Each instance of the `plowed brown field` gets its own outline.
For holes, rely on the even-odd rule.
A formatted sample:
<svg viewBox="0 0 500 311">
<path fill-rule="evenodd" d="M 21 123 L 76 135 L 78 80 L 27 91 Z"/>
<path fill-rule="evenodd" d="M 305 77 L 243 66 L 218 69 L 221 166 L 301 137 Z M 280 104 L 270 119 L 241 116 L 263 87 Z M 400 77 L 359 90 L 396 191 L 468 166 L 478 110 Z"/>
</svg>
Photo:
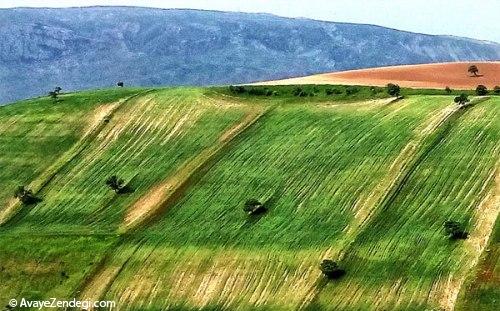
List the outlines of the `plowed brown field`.
<svg viewBox="0 0 500 311">
<path fill-rule="evenodd" d="M 481 84 L 486 86 L 490 89 L 497 85 L 500 85 L 500 62 L 457 62 L 455 63 L 441 63 L 413 65 L 396 66 L 373 68 L 321 74 L 280 80 L 260 82 L 254 83 L 258 85 L 284 85 L 307 84 L 331 84 L 354 85 L 363 85 L 384 86 L 389 83 L 396 83 L 403 87 L 420 88 L 444 88 L 448 86 L 453 89 L 474 89 L 477 85 Z M 479 68 L 478 76 L 472 76 L 468 71 L 468 67 L 473 64 Z"/>
</svg>

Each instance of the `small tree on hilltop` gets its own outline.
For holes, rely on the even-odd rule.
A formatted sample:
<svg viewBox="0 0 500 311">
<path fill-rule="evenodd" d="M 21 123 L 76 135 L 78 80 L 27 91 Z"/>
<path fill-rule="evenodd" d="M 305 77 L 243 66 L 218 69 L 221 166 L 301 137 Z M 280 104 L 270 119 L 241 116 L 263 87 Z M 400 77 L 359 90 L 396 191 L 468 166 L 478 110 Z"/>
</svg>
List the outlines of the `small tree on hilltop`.
<svg viewBox="0 0 500 311">
<path fill-rule="evenodd" d="M 478 75 L 479 70 L 477 66 L 475 65 L 470 65 L 468 69 L 468 72 L 472 74 L 473 74 L 473 76 L 477 77 Z"/>
<path fill-rule="evenodd" d="M 451 239 L 455 240 L 460 239 L 465 239 L 468 237 L 468 233 L 464 230 L 464 226 L 459 222 L 449 220 L 444 222 L 443 226 L 445 230 L 446 235 Z"/>
<path fill-rule="evenodd" d="M 460 105 L 464 105 L 471 100 L 468 99 L 468 96 L 466 94 L 462 93 L 462 94 L 454 98 L 454 102 Z"/>
<path fill-rule="evenodd" d="M 106 185 L 107 185 L 113 190 L 117 193 L 121 193 L 124 188 L 124 180 L 120 178 L 119 178 L 115 175 L 111 175 L 106 181 Z"/>
<path fill-rule="evenodd" d="M 396 84 L 389 83 L 387 86 L 387 93 L 392 96 L 399 97 L 400 93 L 400 86 Z"/>
<path fill-rule="evenodd" d="M 48 94 L 50 98 L 55 99 L 57 99 L 58 95 L 58 93 L 54 91 L 50 91 Z"/>
<path fill-rule="evenodd" d="M 124 82 L 120 81 L 118 83 L 117 81 L 117 86 L 120 87 L 124 87 Z"/>
<path fill-rule="evenodd" d="M 14 194 L 14 197 L 20 200 L 23 204 L 27 205 L 36 203 L 38 201 L 31 190 L 28 189 L 23 186 L 18 186 Z"/>
<path fill-rule="evenodd" d="M 496 94 L 500 94 L 500 86 L 495 86 L 493 90 L 494 93 Z"/>
<path fill-rule="evenodd" d="M 246 212 L 250 215 L 258 214 L 263 213 L 267 210 L 263 205 L 261 202 L 256 199 L 250 199 L 245 202 L 243 209 Z"/>
<path fill-rule="evenodd" d="M 320 269 L 324 275 L 330 279 L 334 279 L 339 278 L 345 274 L 345 270 L 341 269 L 335 261 L 327 259 L 322 261 L 320 265 Z"/>
<path fill-rule="evenodd" d="M 488 93 L 487 87 L 483 85 L 478 85 L 476 89 L 476 94 L 480 96 L 487 95 Z"/>
<path fill-rule="evenodd" d="M 56 92 L 57 94 L 61 94 L 60 93 L 62 90 L 62 88 L 58 86 L 56 88 L 55 86 L 54 92 Z"/>
<path fill-rule="evenodd" d="M 448 86 L 446 86 L 445 91 L 445 92 L 449 94 L 452 93 L 452 89 Z"/>
</svg>

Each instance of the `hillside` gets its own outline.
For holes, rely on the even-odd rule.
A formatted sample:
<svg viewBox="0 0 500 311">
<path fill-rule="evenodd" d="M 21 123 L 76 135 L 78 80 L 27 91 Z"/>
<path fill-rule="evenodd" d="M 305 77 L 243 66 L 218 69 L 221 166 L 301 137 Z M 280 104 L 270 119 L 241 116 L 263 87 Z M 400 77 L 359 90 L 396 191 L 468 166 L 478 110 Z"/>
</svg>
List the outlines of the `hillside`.
<svg viewBox="0 0 500 311">
<path fill-rule="evenodd" d="M 0 9 L 0 104 L 44 94 L 58 85 L 65 90 L 80 90 L 86 88 L 109 87 L 121 80 L 127 85 L 142 86 L 167 85 L 216 85 L 280 79 L 325 72 L 403 64 L 415 64 L 435 62 L 500 60 L 500 45 L 496 43 L 456 37 L 424 35 L 369 25 L 326 22 L 303 19 L 289 19 L 266 14 L 251 14 L 188 10 L 165 10 L 128 7 L 93 7 L 66 9 Z"/>
<path fill-rule="evenodd" d="M 446 63 L 394 66 L 375 68 L 355 70 L 321 74 L 287 79 L 253 83 L 256 85 L 288 85 L 311 84 L 331 84 L 354 85 L 365 85 L 384 86 L 390 83 L 396 83 L 403 87 L 416 88 L 428 88 L 443 89 L 448 86 L 453 89 L 459 89 L 468 90 L 476 88 L 477 85 L 484 85 L 491 89 L 500 85 L 500 62 L 457 62 L 453 63 Z M 468 69 L 471 64 L 475 64 L 480 70 L 477 77 L 468 73 Z"/>
<path fill-rule="evenodd" d="M 368 87 L 359 87 L 354 94 L 351 87 L 335 86 L 342 94 L 326 95 L 330 86 L 303 87 L 308 97 L 294 96 L 290 87 L 269 87 L 267 96 L 255 91 L 237 94 L 225 88 L 116 89 L 66 94 L 57 99 L 40 98 L 0 107 L 0 255 L 0 304 L 15 298 L 41 299 L 50 297 L 116 300 L 118 310 L 447 310 L 470 310 L 471 304 L 492 311 L 498 300 L 498 225 L 496 221 L 500 208 L 500 96 L 479 97 L 463 108 L 453 103 L 453 96 L 430 90 L 403 90 L 404 99 L 395 99 Z M 323 258 L 337 261 L 347 272 L 340 279 L 328 280 L 318 268 Z M 469 235 L 465 240 L 451 240 L 444 233 L 443 224 L 447 219 L 463 223 Z M 41 201 L 24 206 L 11 196 L 17 185 L 26 185 Z M 264 204 L 267 212 L 250 216 L 242 210 L 245 202 L 253 197 Z M 115 192 L 106 185 L 106 179 L 114 174 L 122 179 L 127 191 Z M 489 270 L 490 278 L 478 277 Z"/>
</svg>

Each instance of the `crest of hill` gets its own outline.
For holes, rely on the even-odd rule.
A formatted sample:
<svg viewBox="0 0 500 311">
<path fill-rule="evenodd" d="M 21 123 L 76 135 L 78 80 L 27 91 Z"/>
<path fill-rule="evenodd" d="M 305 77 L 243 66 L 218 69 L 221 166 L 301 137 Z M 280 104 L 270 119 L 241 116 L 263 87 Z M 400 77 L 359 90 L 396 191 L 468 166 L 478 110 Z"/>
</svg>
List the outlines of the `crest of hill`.
<svg viewBox="0 0 500 311">
<path fill-rule="evenodd" d="M 0 9 L 0 104 L 47 93 L 57 85 L 67 90 L 109 87 L 120 81 L 132 86 L 187 85 L 221 85 L 273 80 L 312 74 L 392 65 L 463 61 L 495 61 L 500 59 L 500 44 L 473 39 L 419 34 L 370 25 L 327 22 L 304 19 L 293 19 L 264 14 L 248 14 L 229 12 L 148 9 L 129 7 L 91 7 L 63 9 Z"/>
</svg>

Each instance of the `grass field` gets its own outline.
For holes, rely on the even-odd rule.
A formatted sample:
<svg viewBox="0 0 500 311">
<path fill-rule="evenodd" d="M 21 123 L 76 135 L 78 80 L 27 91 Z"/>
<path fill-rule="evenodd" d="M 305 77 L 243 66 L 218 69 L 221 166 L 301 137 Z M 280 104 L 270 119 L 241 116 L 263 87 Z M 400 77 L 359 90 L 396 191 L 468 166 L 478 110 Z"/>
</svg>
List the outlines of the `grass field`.
<svg viewBox="0 0 500 311">
<path fill-rule="evenodd" d="M 13 297 L 115 299 L 119 310 L 408 310 L 453 309 L 458 296 L 458 309 L 467 310 L 478 303 L 486 311 L 498 304 L 498 258 L 496 233 L 486 247 L 498 213 L 498 175 L 500 156 L 500 98 L 493 97 L 459 109 L 452 96 L 432 95 L 430 91 L 408 91 L 405 98 L 396 100 L 364 86 L 353 94 L 324 95 L 328 86 L 303 88 L 316 96 L 296 97 L 292 86 L 273 89 L 281 94 L 266 96 L 244 94 L 238 96 L 223 89 L 175 88 L 171 89 L 98 91 L 65 95 L 59 104 L 47 99 L 38 99 L 0 108 L 1 160 L 0 183 L 0 212 L 6 215 L 0 229 L 0 304 Z M 321 275 L 318 265 L 325 257 L 338 261 L 347 271 L 342 279 L 329 281 Z M 451 241 L 444 235 L 442 225 L 448 218 L 467 224 L 468 240 Z M 35 205 L 21 206 L 11 196 L 18 184 L 30 185 L 42 201 Z M 134 191 L 118 195 L 105 185 L 106 177 L 117 174 Z M 267 213 L 250 217 L 243 212 L 243 203 L 252 197 L 264 203 Z"/>
</svg>

